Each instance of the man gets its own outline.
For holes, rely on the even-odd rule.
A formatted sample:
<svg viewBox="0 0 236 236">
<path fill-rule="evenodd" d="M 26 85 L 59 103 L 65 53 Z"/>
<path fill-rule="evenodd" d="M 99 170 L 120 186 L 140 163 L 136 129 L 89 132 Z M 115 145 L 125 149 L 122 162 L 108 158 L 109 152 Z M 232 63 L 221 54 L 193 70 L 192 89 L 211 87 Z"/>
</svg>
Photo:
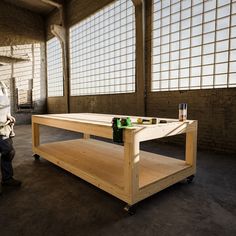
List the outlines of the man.
<svg viewBox="0 0 236 236">
<path fill-rule="evenodd" d="M 22 182 L 13 178 L 13 172 L 12 161 L 15 155 L 15 151 L 13 145 L 12 137 L 14 136 L 13 127 L 14 121 L 15 123 L 15 119 L 12 115 L 11 117 L 10 108 L 10 102 L 7 93 L 7 89 L 5 84 L 1 81 L 0 82 L 0 144 L 1 164 L 1 168 L 2 178 L 1 185 L 3 186 L 20 186 Z M 0 195 L 1 193 L 1 186 L 0 187 Z"/>
</svg>

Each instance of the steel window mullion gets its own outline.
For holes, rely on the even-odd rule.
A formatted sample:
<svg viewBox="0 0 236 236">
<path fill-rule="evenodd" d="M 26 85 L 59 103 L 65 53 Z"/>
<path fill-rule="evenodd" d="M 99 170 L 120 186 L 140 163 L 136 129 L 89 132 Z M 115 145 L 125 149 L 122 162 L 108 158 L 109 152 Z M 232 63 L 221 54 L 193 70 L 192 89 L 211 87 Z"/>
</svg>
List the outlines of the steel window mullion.
<svg viewBox="0 0 236 236">
<path fill-rule="evenodd" d="M 229 83 L 230 83 L 229 79 L 230 75 L 230 57 L 231 41 L 231 30 L 232 24 L 233 8 L 233 1 L 231 0 L 230 5 L 230 16 L 229 31 L 229 37 L 228 52 L 228 64 L 227 79 L 227 88 L 229 88 Z"/>
</svg>

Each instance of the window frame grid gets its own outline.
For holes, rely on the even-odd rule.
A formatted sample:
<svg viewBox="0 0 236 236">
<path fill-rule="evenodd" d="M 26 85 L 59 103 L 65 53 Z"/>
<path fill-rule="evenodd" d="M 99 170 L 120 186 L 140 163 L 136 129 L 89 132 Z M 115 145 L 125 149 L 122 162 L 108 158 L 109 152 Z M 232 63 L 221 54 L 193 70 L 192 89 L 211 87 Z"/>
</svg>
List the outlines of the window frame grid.
<svg viewBox="0 0 236 236">
<path fill-rule="evenodd" d="M 47 97 L 63 97 L 64 95 L 64 83 L 63 64 L 62 51 L 61 44 L 58 38 L 54 37 L 52 38 L 46 42 L 46 48 L 47 68 Z"/>
<path fill-rule="evenodd" d="M 135 34 L 136 36 L 135 28 L 134 7 L 131 0 L 131 5 L 125 1 L 117 1 L 109 5 L 70 28 L 70 88 L 70 96 L 98 95 L 107 94 L 132 93 L 135 92 Z M 100 28 L 94 32 L 93 29 L 97 26 L 104 26 L 105 28 Z M 76 39 L 82 43 L 78 47 L 78 42 L 74 43 Z M 121 12 L 121 8 L 126 9 L 125 13 Z M 79 32 L 82 32 L 82 37 L 78 36 Z M 120 26 L 117 30 L 115 27 L 116 24 Z M 96 24 L 94 23 L 96 19 L 100 19 Z M 77 53 L 77 60 L 73 59 Z M 112 37 L 109 36 L 112 28 L 112 33 Z M 84 44 L 86 48 L 81 49 Z M 78 76 L 77 81 L 74 77 Z M 85 56 L 84 55 L 85 53 L 90 54 Z M 86 28 L 86 32 L 82 31 Z M 121 22 L 125 23 L 123 26 Z M 130 27 L 132 32 L 130 34 Z"/>
<path fill-rule="evenodd" d="M 231 72 L 230 67 L 232 63 L 236 62 L 236 60 L 231 60 L 231 47 L 232 41 L 235 37 L 231 38 L 233 24 L 231 23 L 233 15 L 233 1 L 231 1 L 218 7 L 218 0 L 215 6 L 205 11 L 206 2 L 199 3 L 194 5 L 192 1 L 191 8 L 191 14 L 193 8 L 193 7 L 202 5 L 202 13 L 191 15 L 187 18 L 183 18 L 185 20 L 190 18 L 190 27 L 185 28 L 181 26 L 183 20 L 181 17 L 182 6 L 183 2 L 178 2 L 181 8 L 173 13 L 180 13 L 179 30 L 179 39 L 172 41 L 173 31 L 166 34 L 162 34 L 162 7 L 158 10 L 152 10 L 153 14 L 159 12 L 158 20 L 160 21 L 158 29 L 153 26 L 152 37 L 152 73 L 151 90 L 152 92 L 159 91 L 182 90 L 203 89 L 207 88 L 236 87 L 236 83 L 230 82 L 230 76 L 235 76 L 236 72 Z M 170 85 L 172 81 L 177 79 L 170 76 L 166 79 L 162 79 L 161 73 L 168 71 L 169 75 L 177 70 L 171 68 L 171 63 L 175 62 L 179 64 L 178 74 L 180 75 L 181 71 L 181 60 L 185 59 L 181 58 L 180 54 L 183 49 L 181 49 L 181 35 L 182 31 L 181 28 L 185 29 L 190 29 L 190 35 L 188 39 L 190 40 L 190 47 L 185 47 L 190 49 L 189 56 L 184 57 L 189 60 L 189 67 L 182 67 L 189 70 L 189 77 L 178 77 L 178 86 L 174 88 L 168 87 L 168 89 L 161 87 L 162 81 L 166 81 Z M 169 54 L 169 60 L 165 60 L 164 63 L 169 63 L 169 70 L 161 70 L 162 60 L 162 53 L 161 49 L 163 45 L 169 45 L 169 51 L 165 52 L 165 54 Z M 192 32 L 193 28 L 193 18 L 200 15 L 202 19 L 199 24 L 195 24 L 194 26 L 201 26 L 201 33 L 193 36 Z M 227 28 L 217 28 L 218 20 L 226 19 L 230 19 Z M 203 62 L 204 56 L 208 55 L 213 55 L 214 59 L 213 63 L 205 65 Z M 214 44 L 214 53 L 204 53 L 204 46 Z M 217 61 L 217 54 L 227 52 L 227 60 L 223 61 Z M 210 12 L 214 10 L 215 18 L 212 20 L 205 21 L 205 14 Z M 211 30 L 204 34 L 204 29 L 208 23 L 214 23 L 215 27 L 215 30 Z M 209 76 L 213 77 L 213 83 L 209 85 L 204 85 L 204 77 Z M 201 46 L 201 54 L 196 56 L 192 56 L 192 49 L 196 48 Z M 217 82 L 217 76 L 227 76 L 227 84 Z M 196 76 L 192 76 L 191 70 L 198 67 L 201 67 L 200 75 Z M 205 42 L 204 40 L 209 33 L 214 33 L 214 41 Z M 196 58 L 198 57 L 202 58 L 199 66 L 192 66 L 193 62 L 192 58 Z M 213 66 L 213 72 L 208 75 L 203 73 L 206 66 Z M 218 17 L 219 8 L 221 10 L 226 7 L 230 10 L 228 13 L 223 13 L 223 17 Z M 228 36 L 218 39 L 218 31 L 228 31 Z M 227 62 L 227 72 L 217 72 L 217 65 L 224 67 Z M 198 45 L 192 46 L 193 39 L 200 36 L 202 42 Z M 217 45 L 225 42 L 227 46 L 227 50 L 218 50 Z M 188 78 L 188 85 L 184 87 L 179 86 L 181 80 L 187 78 Z M 200 78 L 200 85 L 192 85 L 191 81 L 196 78 Z M 162 36 L 169 36 L 169 42 L 162 44 Z M 179 42 L 178 50 L 171 50 L 172 44 Z M 174 60 L 171 60 L 172 54 L 178 52 L 179 54 L 178 58 Z M 159 36 L 154 37 L 154 31 L 156 28 L 159 32 Z M 159 83 L 159 87 L 153 88 L 153 83 Z M 152 78 L 156 75 L 154 74 L 159 74 L 159 78 L 156 80 Z M 156 39 L 161 43 L 153 46 Z M 153 55 L 155 59 L 159 57 L 158 62 L 154 63 Z M 159 52 L 155 53 L 155 48 L 160 48 Z M 171 28 L 172 22 L 170 19 L 170 24 L 167 25 Z M 172 10 L 170 6 L 170 18 L 171 16 Z M 155 67 L 159 67 L 159 71 L 153 68 Z M 158 1 L 159 5 L 164 1 Z M 153 16 L 153 23 L 155 20 Z M 174 33 L 178 32 L 177 29 Z M 236 51 L 233 48 L 232 51 Z"/>
</svg>

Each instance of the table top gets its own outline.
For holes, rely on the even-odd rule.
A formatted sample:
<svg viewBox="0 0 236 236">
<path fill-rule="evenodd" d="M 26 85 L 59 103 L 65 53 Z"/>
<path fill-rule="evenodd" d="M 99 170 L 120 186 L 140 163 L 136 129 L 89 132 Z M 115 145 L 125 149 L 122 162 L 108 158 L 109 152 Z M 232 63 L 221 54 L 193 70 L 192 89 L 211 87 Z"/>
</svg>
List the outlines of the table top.
<svg viewBox="0 0 236 236">
<path fill-rule="evenodd" d="M 107 126 L 111 126 L 112 122 L 112 119 L 115 117 L 123 118 L 128 117 L 130 117 L 131 121 L 134 126 L 146 126 L 146 125 L 150 126 L 152 124 L 138 124 L 137 121 L 138 118 L 147 119 L 156 118 L 157 120 L 157 125 L 160 125 L 159 120 L 166 121 L 166 123 L 162 123 L 161 125 L 175 122 L 182 123 L 177 119 L 164 118 L 152 117 L 132 116 L 124 115 L 104 114 L 92 113 L 65 113 L 63 114 L 55 114 L 37 115 L 34 116 L 38 117 L 56 119 L 61 119 L 71 121 L 77 121 L 85 123 L 95 124 L 99 124 Z M 191 122 L 191 120 L 187 120 L 186 122 Z"/>
<path fill-rule="evenodd" d="M 181 122 L 177 119 L 173 119 L 157 118 L 157 124 L 137 124 L 137 118 L 142 118 L 146 119 L 155 117 L 140 117 L 134 116 L 116 115 L 108 114 L 86 113 L 67 113 L 65 114 L 57 114 L 37 115 L 33 115 L 32 123 L 36 123 L 55 127 L 62 128 L 79 132 L 87 132 L 93 135 L 110 138 L 112 137 L 112 119 L 115 117 L 130 117 L 132 123 L 132 127 L 125 127 L 125 134 L 133 131 L 140 141 L 150 140 L 152 139 L 170 136 L 193 131 L 197 131 L 197 121 L 193 120 L 188 120 Z M 167 123 L 159 123 L 160 120 L 165 120 Z M 78 123 L 78 126 L 75 124 Z"/>
</svg>

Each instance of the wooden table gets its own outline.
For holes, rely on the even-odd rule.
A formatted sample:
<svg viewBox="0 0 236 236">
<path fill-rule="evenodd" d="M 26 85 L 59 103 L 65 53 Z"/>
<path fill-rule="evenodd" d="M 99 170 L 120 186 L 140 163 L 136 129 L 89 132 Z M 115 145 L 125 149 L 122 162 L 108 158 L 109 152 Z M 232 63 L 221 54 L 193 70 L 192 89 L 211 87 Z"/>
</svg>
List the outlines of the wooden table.
<svg viewBox="0 0 236 236">
<path fill-rule="evenodd" d="M 178 182 L 195 174 L 196 170 L 197 128 L 197 121 L 189 120 L 182 122 L 172 119 L 166 119 L 167 123 L 160 123 L 152 125 L 142 125 L 134 124 L 133 127 L 124 129 L 123 135 L 124 145 L 119 145 L 90 138 L 91 135 L 112 139 L 113 135 L 112 120 L 117 115 L 110 115 L 86 113 L 71 113 L 66 114 L 36 115 L 32 116 L 32 137 L 33 153 L 40 156 L 87 181 L 92 184 L 126 202 L 130 206 Z M 160 155 L 144 151 L 140 151 L 140 142 L 170 136 L 181 134 L 186 132 L 186 143 L 185 160 L 181 160 Z M 79 139 L 40 144 L 40 125 L 55 127 L 67 130 L 83 133 L 83 138 Z M 137 117 L 131 117 L 131 121 L 136 121 Z"/>
</svg>

